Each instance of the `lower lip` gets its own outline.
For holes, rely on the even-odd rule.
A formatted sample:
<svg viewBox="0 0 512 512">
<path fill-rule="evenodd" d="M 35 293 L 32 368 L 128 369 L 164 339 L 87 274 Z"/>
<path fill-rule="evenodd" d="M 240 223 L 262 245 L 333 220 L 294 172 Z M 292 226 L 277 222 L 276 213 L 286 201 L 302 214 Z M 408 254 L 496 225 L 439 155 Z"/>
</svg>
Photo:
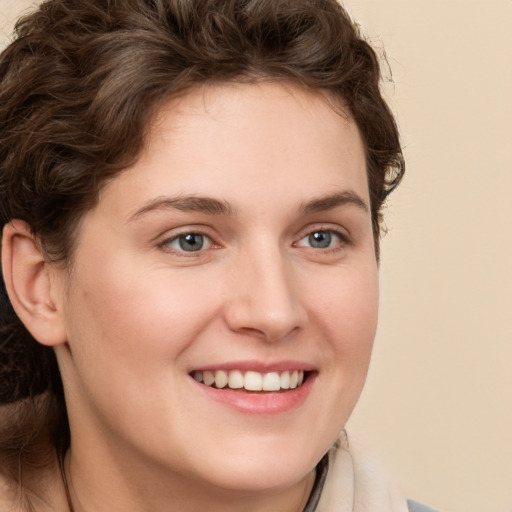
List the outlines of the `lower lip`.
<svg viewBox="0 0 512 512">
<path fill-rule="evenodd" d="M 204 385 L 194 380 L 194 382 L 207 397 L 217 402 L 221 403 L 241 412 L 255 414 L 277 414 L 286 412 L 298 407 L 305 402 L 311 391 L 316 377 L 316 373 L 310 373 L 302 385 L 292 390 L 288 390 L 277 392 L 247 392 L 225 388 L 219 389 Z"/>
</svg>

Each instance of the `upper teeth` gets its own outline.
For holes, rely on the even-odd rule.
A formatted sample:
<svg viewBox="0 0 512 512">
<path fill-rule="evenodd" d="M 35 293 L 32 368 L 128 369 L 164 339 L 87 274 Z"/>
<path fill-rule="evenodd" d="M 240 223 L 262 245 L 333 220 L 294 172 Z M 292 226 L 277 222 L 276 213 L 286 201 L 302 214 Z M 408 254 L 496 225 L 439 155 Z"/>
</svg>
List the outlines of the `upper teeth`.
<svg viewBox="0 0 512 512">
<path fill-rule="evenodd" d="M 245 373 L 239 370 L 234 370 L 228 371 L 219 370 L 215 371 L 196 371 L 192 374 L 195 380 L 209 386 L 214 386 L 220 388 L 228 387 L 232 389 L 239 389 L 243 388 L 249 391 L 278 391 L 282 389 L 294 389 L 302 384 L 304 380 L 304 371 L 298 370 L 279 372 L 275 372 L 261 373 L 253 371 L 246 371 Z"/>
</svg>

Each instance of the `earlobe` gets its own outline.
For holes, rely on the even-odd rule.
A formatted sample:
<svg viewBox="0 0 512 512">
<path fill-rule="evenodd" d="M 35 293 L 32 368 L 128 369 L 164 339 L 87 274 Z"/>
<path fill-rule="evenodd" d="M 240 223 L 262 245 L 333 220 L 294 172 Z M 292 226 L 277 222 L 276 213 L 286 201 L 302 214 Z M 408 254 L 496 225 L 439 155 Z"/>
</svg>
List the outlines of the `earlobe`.
<svg viewBox="0 0 512 512">
<path fill-rule="evenodd" d="M 61 308 L 56 305 L 55 295 L 62 293 L 61 289 L 50 274 L 44 256 L 36 239 L 32 233 L 28 224 L 20 220 L 13 220 L 4 226 L 2 240 L 2 272 L 9 297 L 15 311 L 28 330 L 37 341 L 48 346 L 56 346 L 66 341 L 66 333 Z"/>
</svg>

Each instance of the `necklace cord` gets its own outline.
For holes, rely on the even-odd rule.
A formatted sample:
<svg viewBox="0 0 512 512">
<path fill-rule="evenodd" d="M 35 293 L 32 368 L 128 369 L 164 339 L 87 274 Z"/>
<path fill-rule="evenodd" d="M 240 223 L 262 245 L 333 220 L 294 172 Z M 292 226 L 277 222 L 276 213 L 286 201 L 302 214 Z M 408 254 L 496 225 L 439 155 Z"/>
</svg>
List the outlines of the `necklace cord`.
<svg viewBox="0 0 512 512">
<path fill-rule="evenodd" d="M 65 490 L 66 496 L 69 512 L 75 512 L 72 501 L 66 473 L 64 456 L 59 455 L 58 459 L 59 461 L 59 465 L 62 479 Z"/>
</svg>

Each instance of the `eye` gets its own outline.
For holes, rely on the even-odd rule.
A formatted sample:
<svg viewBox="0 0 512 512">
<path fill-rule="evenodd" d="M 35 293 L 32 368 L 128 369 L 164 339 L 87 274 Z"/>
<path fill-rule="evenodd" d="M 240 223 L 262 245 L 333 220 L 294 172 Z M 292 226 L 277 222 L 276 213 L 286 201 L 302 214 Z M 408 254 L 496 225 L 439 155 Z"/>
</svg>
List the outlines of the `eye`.
<svg viewBox="0 0 512 512">
<path fill-rule="evenodd" d="M 194 233 L 184 233 L 164 241 L 161 245 L 172 249 L 179 252 L 198 252 L 211 247 L 212 245 L 212 240 L 206 235 L 198 233 Z"/>
<path fill-rule="evenodd" d="M 329 249 L 337 247 L 345 241 L 345 238 L 338 232 L 331 230 L 317 230 L 310 233 L 298 241 L 296 245 L 303 247 L 310 247 L 316 249 Z"/>
</svg>

